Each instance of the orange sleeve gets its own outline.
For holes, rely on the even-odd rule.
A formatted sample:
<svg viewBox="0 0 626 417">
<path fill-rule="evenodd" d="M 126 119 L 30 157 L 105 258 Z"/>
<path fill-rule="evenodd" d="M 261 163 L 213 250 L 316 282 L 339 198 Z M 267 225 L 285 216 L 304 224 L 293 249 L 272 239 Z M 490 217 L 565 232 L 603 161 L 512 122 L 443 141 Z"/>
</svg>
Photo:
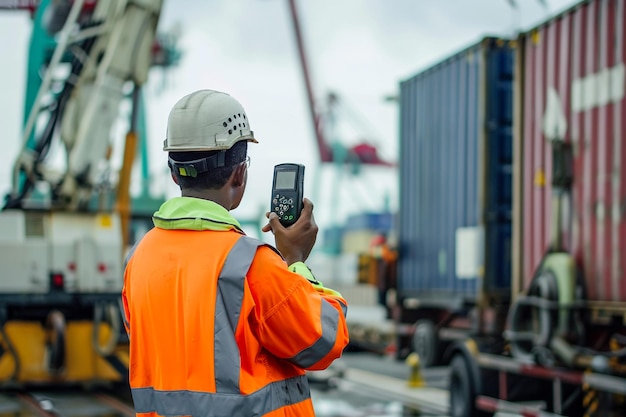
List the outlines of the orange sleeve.
<svg viewBox="0 0 626 417">
<path fill-rule="evenodd" d="M 127 292 L 126 280 L 124 280 L 124 284 L 122 289 L 122 293 L 121 295 L 123 311 L 122 312 L 124 326 L 130 338 L 130 312 L 128 303 Z"/>
<path fill-rule="evenodd" d="M 304 369 L 314 370 L 327 368 L 334 360 L 340 357 L 349 340 L 345 317 L 347 310 L 347 303 L 341 296 L 317 291 L 309 281 L 300 275 L 290 271 L 283 259 L 269 248 L 260 247 L 248 273 L 248 284 L 255 303 L 255 321 L 254 326 L 261 345 L 275 356 L 288 360 Z"/>
</svg>

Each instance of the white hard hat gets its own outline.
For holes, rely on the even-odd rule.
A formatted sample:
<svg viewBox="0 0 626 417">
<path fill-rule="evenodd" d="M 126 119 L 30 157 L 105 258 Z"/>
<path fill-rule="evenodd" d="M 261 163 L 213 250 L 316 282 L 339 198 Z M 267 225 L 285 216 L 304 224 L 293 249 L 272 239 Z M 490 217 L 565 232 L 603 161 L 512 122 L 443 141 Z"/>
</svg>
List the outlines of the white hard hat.
<svg viewBox="0 0 626 417">
<path fill-rule="evenodd" d="M 166 139 L 164 141 L 164 151 L 182 152 L 191 151 L 208 151 L 229 149 L 237 142 L 243 140 L 259 143 L 255 138 L 245 111 L 239 102 L 226 93 L 212 90 L 200 90 L 184 97 L 175 104 L 169 115 Z"/>
</svg>

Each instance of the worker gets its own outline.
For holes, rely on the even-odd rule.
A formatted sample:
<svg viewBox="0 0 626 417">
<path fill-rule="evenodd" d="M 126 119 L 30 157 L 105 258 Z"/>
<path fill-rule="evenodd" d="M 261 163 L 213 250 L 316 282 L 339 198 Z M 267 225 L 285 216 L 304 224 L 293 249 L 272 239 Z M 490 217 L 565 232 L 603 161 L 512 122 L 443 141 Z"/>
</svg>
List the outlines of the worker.
<svg viewBox="0 0 626 417">
<path fill-rule="evenodd" d="M 185 96 L 170 111 L 164 146 L 174 182 L 180 187 L 181 196 L 168 199 L 153 216 L 155 227 L 136 244 L 127 257 L 122 294 L 124 321 L 130 342 L 129 380 L 136 414 L 142 416 L 315 416 L 305 371 L 325 369 L 341 355 L 348 342 L 346 321 L 347 303 L 338 292 L 324 287 L 314 276 L 305 263 L 314 245 L 318 229 L 314 219 L 312 202 L 305 198 L 302 214 L 296 223 L 285 229 L 275 213 L 267 213 L 268 223 L 261 229 L 274 235 L 275 247 L 247 236 L 230 212 L 240 204 L 246 188 L 248 177 L 247 143 L 257 143 L 245 111 L 239 102 L 226 93 L 210 90 L 201 90 Z"/>
<path fill-rule="evenodd" d="M 383 232 L 374 236 L 370 243 L 370 255 L 372 258 L 372 270 L 373 279 L 378 291 L 378 303 L 385 307 L 386 318 L 392 318 L 395 299 L 397 253 L 389 243 L 389 240 Z"/>
</svg>

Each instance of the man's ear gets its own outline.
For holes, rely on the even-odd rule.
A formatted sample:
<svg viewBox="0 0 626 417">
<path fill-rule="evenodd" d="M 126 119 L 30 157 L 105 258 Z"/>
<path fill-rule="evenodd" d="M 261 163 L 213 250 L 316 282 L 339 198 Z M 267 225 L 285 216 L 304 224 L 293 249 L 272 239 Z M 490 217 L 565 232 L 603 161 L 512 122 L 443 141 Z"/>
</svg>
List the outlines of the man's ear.
<svg viewBox="0 0 626 417">
<path fill-rule="evenodd" d="M 179 182 L 178 181 L 177 177 L 174 173 L 174 172 L 170 171 L 172 172 L 170 172 L 171 176 L 172 179 L 176 185 L 180 186 Z"/>
<path fill-rule="evenodd" d="M 173 181 L 176 185 L 180 186 L 177 177 L 174 172 L 174 170 L 172 164 L 168 158 L 168 166 L 170 170 L 170 174 Z"/>
<path fill-rule="evenodd" d="M 238 187 L 244 185 L 245 181 L 245 174 L 246 168 L 244 164 L 238 164 L 231 175 L 232 181 L 233 186 Z"/>
</svg>

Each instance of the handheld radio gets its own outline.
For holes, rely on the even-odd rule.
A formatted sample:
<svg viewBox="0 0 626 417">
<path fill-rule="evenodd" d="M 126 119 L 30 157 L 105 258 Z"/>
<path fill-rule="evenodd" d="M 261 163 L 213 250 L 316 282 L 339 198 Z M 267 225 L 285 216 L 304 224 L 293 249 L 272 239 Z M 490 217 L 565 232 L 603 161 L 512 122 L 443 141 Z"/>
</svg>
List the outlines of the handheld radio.
<svg viewBox="0 0 626 417">
<path fill-rule="evenodd" d="M 305 167 L 301 164 L 285 163 L 274 166 L 274 172 L 272 190 L 271 211 L 276 213 L 279 217 L 281 224 L 286 227 L 291 225 L 296 222 L 300 215 L 303 205 L 303 187 L 304 171 Z"/>
</svg>

